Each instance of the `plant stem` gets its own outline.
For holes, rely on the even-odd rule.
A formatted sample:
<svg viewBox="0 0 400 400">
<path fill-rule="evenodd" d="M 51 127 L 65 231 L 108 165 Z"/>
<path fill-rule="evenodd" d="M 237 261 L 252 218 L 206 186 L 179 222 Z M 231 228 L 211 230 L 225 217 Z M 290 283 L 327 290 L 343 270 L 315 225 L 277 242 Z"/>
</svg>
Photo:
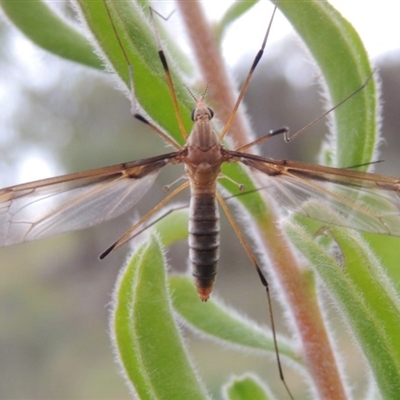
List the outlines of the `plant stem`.
<svg viewBox="0 0 400 400">
<path fill-rule="evenodd" d="M 190 38 L 194 52 L 204 80 L 206 84 L 211 83 L 207 89 L 207 98 L 211 100 L 213 107 L 218 110 L 218 118 L 223 124 L 227 121 L 232 111 L 238 95 L 230 78 L 226 71 L 224 62 L 220 54 L 220 50 L 218 46 L 209 23 L 205 17 L 202 9 L 198 1 L 178 1 L 178 5 L 186 26 L 188 34 Z M 229 131 L 229 136 L 235 139 L 237 148 L 249 142 L 249 132 L 252 130 L 240 109 Z"/>
<path fill-rule="evenodd" d="M 302 354 L 309 371 L 316 392 L 321 399 L 347 399 L 346 393 L 341 376 L 323 319 L 316 294 L 314 284 L 310 284 L 309 273 L 302 268 L 286 237 L 279 227 L 277 215 L 273 211 L 269 205 L 269 218 L 254 221 L 266 255 L 270 261 L 269 265 L 272 267 L 280 295 L 284 308 L 289 310 L 294 327 L 302 343 Z M 178 7 L 181 13 L 196 56 L 204 80 L 211 83 L 208 94 L 216 110 L 218 118 L 223 122 L 227 120 L 234 105 L 237 94 L 230 80 L 211 29 L 197 0 L 190 1 L 178 0 Z M 248 123 L 242 113 L 238 113 L 234 126 L 228 134 L 234 139 L 238 146 L 244 145 L 250 141 Z"/>
</svg>

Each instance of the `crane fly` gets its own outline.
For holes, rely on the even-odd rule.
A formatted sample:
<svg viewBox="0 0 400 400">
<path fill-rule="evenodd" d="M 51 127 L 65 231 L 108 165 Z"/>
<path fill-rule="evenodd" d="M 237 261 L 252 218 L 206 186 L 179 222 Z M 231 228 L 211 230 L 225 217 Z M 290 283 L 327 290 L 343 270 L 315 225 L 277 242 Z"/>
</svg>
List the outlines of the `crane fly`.
<svg viewBox="0 0 400 400">
<path fill-rule="evenodd" d="M 159 45 L 159 57 L 164 69 L 179 125 L 186 144 L 182 147 L 142 115 L 135 113 L 135 117 L 148 125 L 175 147 L 176 151 L 154 157 L 9 187 L 0 190 L 0 246 L 7 246 L 45 238 L 69 231 L 86 228 L 117 217 L 132 208 L 152 186 L 160 170 L 170 164 L 184 164 L 186 182 L 167 195 L 164 200 L 141 219 L 99 257 L 104 257 L 130 240 L 139 226 L 150 218 L 178 193 L 189 187 L 191 192 L 189 226 L 189 254 L 195 285 L 201 300 L 206 301 L 209 297 L 214 284 L 219 256 L 219 224 L 218 203 L 221 205 L 257 271 L 269 297 L 268 284 L 217 188 L 217 182 L 222 177 L 221 166 L 225 163 L 241 163 L 262 177 L 268 189 L 283 208 L 329 224 L 339 224 L 344 227 L 387 235 L 400 236 L 400 180 L 382 175 L 281 159 L 266 158 L 244 151 L 261 141 L 253 142 L 232 151 L 223 145 L 222 140 L 229 132 L 232 122 L 256 68 L 263 54 L 272 22 L 271 18 L 267 31 L 238 97 L 230 118 L 218 136 L 211 123 L 214 113 L 205 103 L 204 95 L 197 99 L 192 115 L 193 127 L 189 135 L 184 130 L 172 79 L 164 52 Z M 335 211 L 344 217 L 339 222 L 311 207 L 303 206 L 310 200 L 326 203 Z M 289 135 L 287 129 L 280 129 L 265 136 L 262 141 L 279 134 Z M 275 335 L 273 331 L 280 372 L 283 381 Z M 129 61 L 122 47 L 128 66 Z"/>
</svg>

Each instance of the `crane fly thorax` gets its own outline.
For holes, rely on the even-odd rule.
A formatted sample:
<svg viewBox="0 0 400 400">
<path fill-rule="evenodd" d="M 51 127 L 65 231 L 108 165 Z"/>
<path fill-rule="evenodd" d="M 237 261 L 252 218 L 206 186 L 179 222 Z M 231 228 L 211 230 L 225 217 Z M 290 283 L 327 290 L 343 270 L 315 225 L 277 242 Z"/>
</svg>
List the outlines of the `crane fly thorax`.
<svg viewBox="0 0 400 400">
<path fill-rule="evenodd" d="M 187 156 L 185 159 L 185 169 L 189 179 L 193 184 L 209 186 L 216 186 L 216 181 L 219 175 L 221 169 L 221 165 L 224 160 L 223 159 L 221 151 L 221 146 L 219 143 L 210 147 L 205 151 L 195 145 L 187 145 Z"/>
<path fill-rule="evenodd" d="M 216 146 L 221 145 L 219 139 L 212 127 L 210 121 L 199 119 L 195 123 L 192 130 L 187 142 L 187 147 L 194 147 L 206 154 L 210 149 Z"/>
<path fill-rule="evenodd" d="M 185 168 L 190 180 L 194 183 L 201 185 L 209 185 L 217 179 L 220 172 L 222 162 L 224 162 L 221 151 L 221 145 L 216 135 L 207 122 L 207 124 L 202 121 L 198 121 L 194 127 L 194 131 L 190 137 L 187 144 L 187 156 L 185 160 Z"/>
<path fill-rule="evenodd" d="M 213 116 L 213 111 L 199 99 L 192 114 L 192 118 L 194 121 L 194 125 L 186 145 L 185 169 L 192 184 L 207 187 L 215 187 L 218 176 L 220 172 L 222 162 L 224 161 L 222 153 L 222 145 L 210 122 Z"/>
</svg>

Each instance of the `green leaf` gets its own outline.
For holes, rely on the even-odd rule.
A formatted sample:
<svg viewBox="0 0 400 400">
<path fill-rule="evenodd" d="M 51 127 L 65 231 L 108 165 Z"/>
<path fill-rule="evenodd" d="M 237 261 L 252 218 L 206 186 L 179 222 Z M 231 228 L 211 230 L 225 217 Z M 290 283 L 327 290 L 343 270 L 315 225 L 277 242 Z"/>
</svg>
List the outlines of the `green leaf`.
<svg viewBox="0 0 400 400">
<path fill-rule="evenodd" d="M 333 227 L 327 228 L 327 234 L 334 239 L 339 246 L 343 260 L 343 264 L 327 252 L 325 247 L 317 243 L 314 233 L 311 235 L 294 223 L 289 221 L 285 224 L 287 232 L 296 246 L 308 260 L 312 269 L 320 276 L 339 306 L 359 344 L 367 358 L 381 394 L 383 398 L 393 399 L 400 390 L 400 348 L 397 341 L 400 336 L 400 306 L 399 299 L 389 280 L 385 275 L 377 259 L 357 232 Z"/>
<path fill-rule="evenodd" d="M 183 144 L 184 139 L 178 125 L 166 79 L 159 57 L 154 35 L 149 19 L 149 10 L 143 8 L 135 2 L 107 2 L 108 11 L 104 1 L 100 2 L 88 0 L 77 0 L 78 5 L 85 18 L 87 24 L 94 35 L 95 45 L 104 56 L 104 60 L 108 67 L 116 72 L 126 86 L 127 94 L 131 84 L 128 66 L 132 66 L 135 95 L 140 105 L 157 125 L 161 127 L 178 143 Z M 175 70 L 176 66 L 169 63 L 175 88 L 179 102 L 179 106 L 185 126 L 186 132 L 190 132 L 192 124 L 190 116 L 193 105 L 193 100 L 179 78 Z M 121 44 L 113 32 L 114 27 L 119 36 Z M 171 60 L 166 50 L 165 49 L 167 59 Z M 110 14 L 113 22 L 111 23 Z"/>
<path fill-rule="evenodd" d="M 13 24 L 19 29 L 33 42 L 44 49 L 56 55 L 75 62 L 97 69 L 103 69 L 103 66 L 99 58 L 94 54 L 93 49 L 88 40 L 84 35 L 71 25 L 62 19 L 44 2 L 40 0 L 31 0 L 22 2 L 11 0 L 0 0 L 0 4 L 4 12 Z"/>
<path fill-rule="evenodd" d="M 172 275 L 169 279 L 169 286 L 172 293 L 172 302 L 174 308 L 186 325 L 212 340 L 221 341 L 240 350 L 275 353 L 271 330 L 258 326 L 256 322 L 243 317 L 235 311 L 227 307 L 213 297 L 205 303 L 200 301 L 191 277 L 179 275 Z M 172 210 L 155 224 L 154 228 L 157 232 L 160 240 L 164 246 L 168 246 L 179 240 L 187 239 L 188 233 L 188 208 L 176 209 L 173 205 Z M 301 365 L 301 361 L 288 340 L 280 336 L 278 338 L 280 354 L 287 357 Z"/>
<path fill-rule="evenodd" d="M 228 384 L 224 386 L 224 390 L 225 398 L 232 400 L 244 400 L 248 399 L 267 400 L 271 400 L 275 398 L 270 394 L 268 389 L 265 386 L 258 378 L 252 375 L 247 375 L 239 378 L 233 378 Z"/>
<path fill-rule="evenodd" d="M 186 206 L 182 208 L 178 207 L 173 207 L 169 210 L 167 215 L 162 216 L 162 219 L 158 221 L 155 227 L 158 233 L 163 246 L 169 246 L 177 241 L 182 240 L 187 240 L 188 234 L 188 207 Z"/>
<path fill-rule="evenodd" d="M 377 259 L 359 235 L 355 232 L 333 228 L 328 228 L 330 233 L 338 244 L 344 258 L 343 267 L 326 251 L 327 247 L 316 244 L 315 236 L 308 236 L 299 227 L 288 224 L 286 231 L 297 248 L 307 257 L 311 268 L 317 272 L 339 305 L 368 360 L 383 398 L 393 399 L 399 391 L 399 364 L 398 346 L 395 342 L 399 336 L 398 327 L 400 326 L 398 297 L 390 282 L 385 276 Z M 280 7 L 300 34 L 317 61 L 327 85 L 333 104 L 337 104 L 366 82 L 372 71 L 364 48 L 357 34 L 349 23 L 343 19 L 327 2 L 290 2 L 282 1 Z M 370 81 L 367 86 L 335 111 L 335 137 L 331 139 L 330 144 L 336 147 L 335 151 L 328 150 L 328 155 L 324 156 L 327 162 L 341 166 L 351 166 L 373 161 L 375 147 L 378 139 L 377 126 L 377 104 L 374 81 Z"/>
<path fill-rule="evenodd" d="M 191 279 L 184 276 L 175 275 L 170 277 L 170 285 L 173 295 L 172 299 L 174 307 L 184 322 L 192 329 L 212 340 L 217 340 L 243 351 L 270 352 L 275 354 L 275 350 L 271 331 L 260 327 L 254 322 L 242 316 L 235 311 L 225 306 L 213 297 L 205 303 L 200 302 Z M 280 354 L 300 363 L 299 358 L 287 339 L 279 336 L 278 339 Z"/>
<path fill-rule="evenodd" d="M 158 241 L 154 235 L 150 235 L 147 241 L 140 246 L 127 266 L 122 272 L 118 281 L 114 296 L 112 323 L 113 341 L 117 356 L 126 377 L 140 399 L 205 399 L 207 396 L 195 373 L 186 353 L 179 330 L 174 320 L 166 284 L 166 266 L 162 250 Z"/>
<path fill-rule="evenodd" d="M 281 0 L 279 4 L 279 8 L 289 20 L 309 49 L 318 65 L 328 88 L 331 105 L 336 105 L 365 84 L 372 74 L 372 69 L 367 54 L 359 36 L 350 23 L 346 20 L 326 1 Z M 379 140 L 377 130 L 377 119 L 378 107 L 376 97 L 376 85 L 372 78 L 365 88 L 335 110 L 334 115 L 334 137 L 330 138 L 329 145 L 333 147 L 329 150 L 330 154 L 324 159 L 334 166 L 345 167 L 367 163 L 373 160 L 376 145 Z"/>
</svg>

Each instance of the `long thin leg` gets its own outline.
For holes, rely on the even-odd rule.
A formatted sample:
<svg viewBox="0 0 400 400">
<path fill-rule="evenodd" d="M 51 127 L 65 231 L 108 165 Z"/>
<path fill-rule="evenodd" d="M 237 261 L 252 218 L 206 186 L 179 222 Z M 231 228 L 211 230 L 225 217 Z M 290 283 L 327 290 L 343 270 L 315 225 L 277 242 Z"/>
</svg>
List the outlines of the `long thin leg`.
<svg viewBox="0 0 400 400">
<path fill-rule="evenodd" d="M 290 136 L 289 132 L 289 128 L 285 127 L 269 132 L 261 137 L 245 145 L 234 150 L 236 151 L 244 151 L 269 139 L 279 134 L 283 134 L 285 142 L 289 143 L 293 140 L 298 136 L 306 131 L 326 116 L 346 102 L 351 98 L 364 89 L 371 79 L 373 75 L 370 75 L 363 85 L 347 96 L 341 101 L 337 104 L 316 118 L 304 127 Z"/>
<path fill-rule="evenodd" d="M 190 208 L 189 207 L 188 203 L 184 205 L 178 206 L 174 206 L 169 209 L 166 211 L 161 215 L 160 216 L 153 220 L 143 228 L 134 233 L 132 236 L 130 236 L 129 240 L 131 240 L 143 233 L 145 231 L 159 222 L 169 215 L 177 211 Z"/>
<path fill-rule="evenodd" d="M 155 26 L 153 17 L 153 13 L 159 15 L 154 9 L 150 7 L 150 12 L 152 24 L 157 44 L 158 50 L 158 54 L 160 59 L 166 76 L 169 89 L 171 94 L 173 105 L 177 119 L 178 124 L 182 135 L 185 140 L 186 140 L 188 136 L 185 128 L 183 122 L 182 117 L 179 106 L 171 75 L 165 55 L 161 45 L 161 42 L 159 37 L 158 32 Z"/>
<path fill-rule="evenodd" d="M 288 134 L 289 130 L 286 126 L 277 130 L 268 132 L 267 134 L 247 144 L 236 149 L 234 150 L 237 151 L 242 151 L 242 152 L 271 138 L 280 134 L 283 134 L 285 138 L 285 142 Z"/>
<path fill-rule="evenodd" d="M 265 289 L 269 312 L 270 321 L 274 345 L 280 378 L 290 398 L 294 400 L 294 398 L 285 380 L 279 353 L 279 349 L 277 340 L 276 333 L 275 323 L 268 282 L 260 268 L 257 261 L 245 239 L 233 216 L 230 211 L 225 202 L 223 198 L 219 192 L 217 192 L 217 199 L 226 215 L 234 231 L 238 238 L 246 253 L 256 270 L 261 282 Z"/>
<path fill-rule="evenodd" d="M 167 134 L 150 121 L 138 111 L 137 103 L 136 101 L 132 66 L 122 43 L 109 8 L 108 7 L 106 0 L 103 0 L 112 28 L 128 67 L 129 71 L 131 98 L 131 110 L 132 114 L 135 118 L 149 126 L 154 131 L 172 146 L 181 151 L 182 147 L 177 143 Z M 186 139 L 187 135 L 183 125 L 182 119 L 178 105 L 177 100 L 172 81 L 164 53 L 161 47 L 157 32 L 154 23 L 151 12 L 153 30 L 154 30 L 157 41 L 158 49 L 159 47 L 158 53 L 164 69 L 171 94 L 174 107 L 180 129 L 184 138 Z M 151 7 L 150 10 L 152 12 Z"/>
<path fill-rule="evenodd" d="M 231 114 L 220 135 L 220 139 L 222 140 L 229 130 L 232 123 L 235 117 L 240 104 L 241 103 L 246 92 L 254 72 L 259 62 L 263 55 L 266 44 L 271 28 L 272 24 L 277 8 L 279 0 L 277 0 L 274 7 L 273 13 L 268 26 L 267 31 L 264 37 L 261 47 L 256 56 L 244 83 L 242 87 L 236 102 Z"/>
<path fill-rule="evenodd" d="M 177 188 L 166 197 L 157 205 L 152 209 L 127 231 L 115 242 L 99 256 L 99 259 L 103 259 L 112 251 L 118 248 L 128 242 L 132 237 L 132 233 L 141 225 L 145 222 L 153 215 L 159 210 L 174 197 L 183 190 L 189 186 L 189 182 L 186 182 Z"/>
<path fill-rule="evenodd" d="M 330 113 L 335 110 L 365 88 L 372 78 L 373 76 L 373 72 L 367 79 L 363 85 L 358 88 L 349 95 L 328 110 L 323 113 L 304 127 L 298 131 L 291 135 L 289 135 L 289 130 L 284 136 L 284 138 L 287 143 L 292 141 L 293 140 L 298 136 L 309 129 L 310 127 L 314 125 L 329 114 Z"/>
</svg>

